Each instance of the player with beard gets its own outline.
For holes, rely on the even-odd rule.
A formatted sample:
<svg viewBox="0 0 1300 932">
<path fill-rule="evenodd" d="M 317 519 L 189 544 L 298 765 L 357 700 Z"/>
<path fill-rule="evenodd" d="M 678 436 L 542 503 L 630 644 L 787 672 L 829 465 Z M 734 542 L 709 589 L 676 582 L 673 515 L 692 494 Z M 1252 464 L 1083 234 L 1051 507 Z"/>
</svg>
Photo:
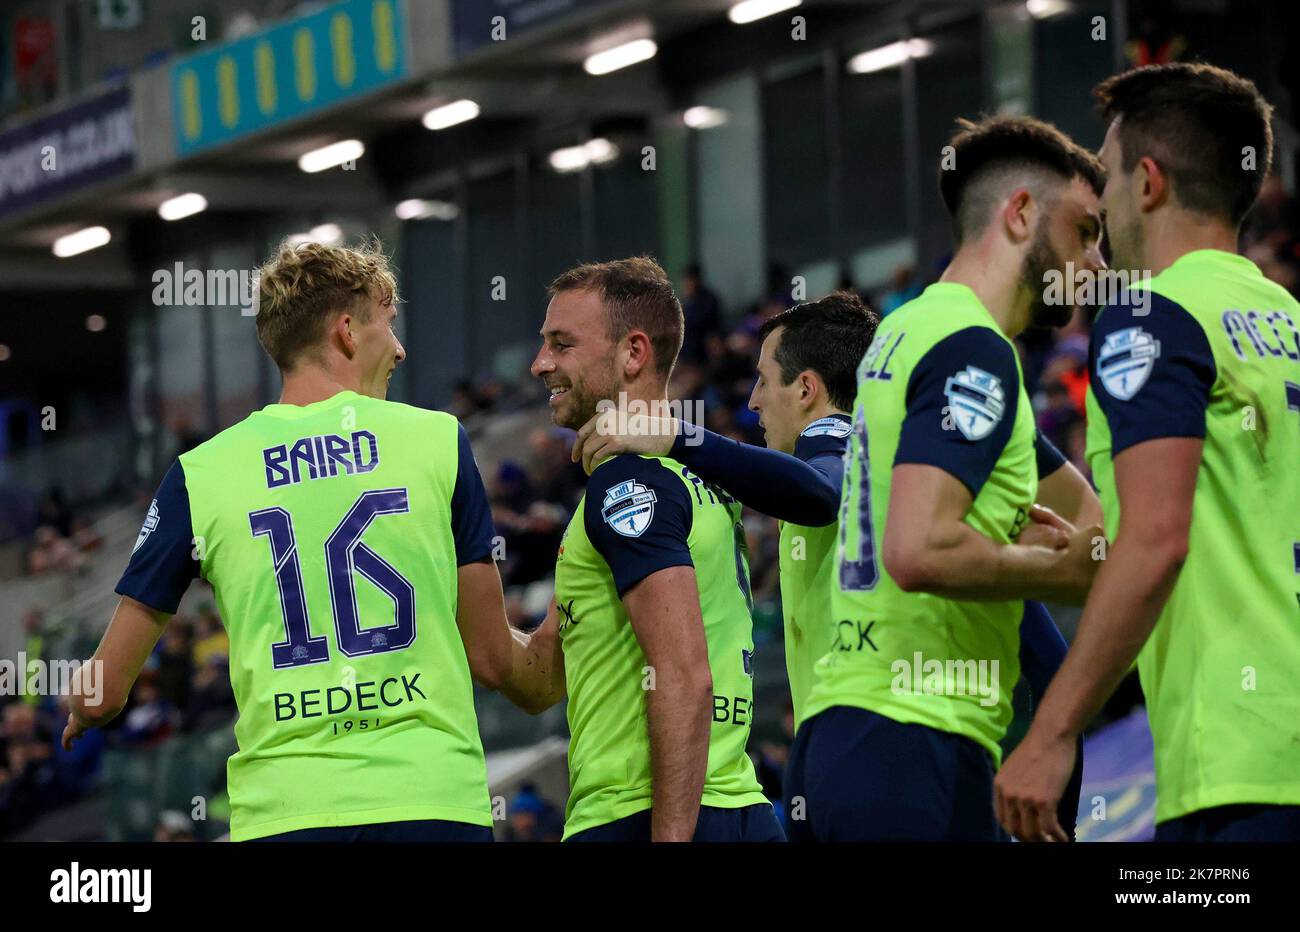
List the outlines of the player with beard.
<svg viewBox="0 0 1300 932">
<path fill-rule="evenodd" d="M 1114 544 L 1085 606 L 1074 644 L 1022 744 L 996 779 L 999 814 L 1006 829 L 1024 839 L 1060 838 L 1053 811 L 1078 735 L 1137 660 L 1154 740 L 1157 841 L 1300 841 L 1300 693 L 1295 676 L 1300 667 L 1300 480 L 1300 303 L 1236 251 L 1240 227 L 1268 174 L 1272 147 L 1271 108 L 1250 80 L 1211 65 L 1180 63 L 1135 69 L 1102 82 L 1095 90 L 1109 126 L 1100 155 L 1109 175 L 1102 199 L 1113 257 L 1121 267 L 1151 274 L 1099 314 L 1091 334 L 1087 448 Z"/>
<path fill-rule="evenodd" d="M 1048 547 L 1021 537 L 1038 490 L 1034 419 L 1012 339 L 1029 326 L 1063 323 L 1073 308 L 1046 306 L 1045 287 L 1069 262 L 1088 271 L 1104 266 L 1099 253 L 1101 169 L 1097 160 L 1049 125 L 1026 117 L 997 117 L 975 124 L 963 121 L 952 141 L 956 168 L 941 173 L 940 190 L 953 220 L 957 251 L 940 281 L 884 319 L 858 369 L 858 387 L 844 472 L 836 571 L 831 582 L 832 647 L 817 666 L 804 720 L 792 747 L 787 790 L 792 840 L 995 840 L 1004 839 L 993 810 L 993 777 L 1011 712 L 1011 688 L 1019 678 L 1018 631 L 1025 599 L 1081 604 L 1095 571 L 1090 552 L 1099 527 L 1076 529 L 1062 521 L 1058 542 Z"/>
<path fill-rule="evenodd" d="M 597 465 L 562 541 L 556 565 L 554 606 L 528 645 L 535 668 L 553 673 L 527 707 L 536 712 L 568 694 L 570 794 L 566 810 L 564 840 L 605 841 L 662 840 L 779 841 L 785 838 L 746 753 L 753 701 L 750 593 L 739 502 L 668 456 L 618 455 Z M 663 270 L 650 258 L 633 258 L 575 268 L 555 279 L 532 372 L 549 386 L 553 421 L 560 426 L 580 428 L 606 400 L 628 411 L 667 412 L 666 386 L 683 340 L 683 311 Z"/>
</svg>

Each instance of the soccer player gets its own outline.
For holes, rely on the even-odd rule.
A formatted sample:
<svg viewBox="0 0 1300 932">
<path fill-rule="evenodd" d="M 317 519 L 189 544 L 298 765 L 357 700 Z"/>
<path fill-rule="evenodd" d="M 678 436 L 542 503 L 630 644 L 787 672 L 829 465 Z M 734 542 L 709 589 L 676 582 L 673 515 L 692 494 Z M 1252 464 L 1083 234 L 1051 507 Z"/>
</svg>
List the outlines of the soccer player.
<svg viewBox="0 0 1300 932">
<path fill-rule="evenodd" d="M 963 126 L 950 142 L 956 166 L 941 173 L 940 189 L 953 221 L 957 252 L 940 280 L 883 320 L 860 367 L 844 484 L 831 607 L 836 629 L 832 648 L 820 662 L 791 756 L 788 793 L 807 803 L 800 834 L 816 840 L 997 840 L 1003 837 L 992 806 L 993 776 L 1011 709 L 1011 689 L 1019 678 L 1017 634 L 1026 599 L 1081 604 L 1095 568 L 1090 553 L 1099 528 L 1072 529 L 1063 548 L 1017 543 L 1037 493 L 1034 420 L 1012 338 L 1032 324 L 1061 324 L 1073 308 L 1049 303 L 1045 283 L 1068 265 L 1093 271 L 1103 264 L 1098 251 L 1100 168 L 1095 159 L 1050 125 L 1025 117 L 999 117 Z"/>
<path fill-rule="evenodd" d="M 1300 841 L 1300 591 L 1300 304 L 1236 251 L 1238 231 L 1269 170 L 1271 147 L 1270 108 L 1251 82 L 1211 65 L 1175 64 L 1134 70 L 1103 81 L 1096 90 L 1109 126 L 1100 154 L 1109 176 L 1102 199 L 1115 266 L 1152 274 L 1099 314 L 1091 336 L 1087 455 L 1099 485 L 1112 544 L 1086 603 L 1076 640 L 1023 741 L 997 779 L 999 816 L 1006 829 L 1025 839 L 1060 838 L 1052 811 L 1078 735 L 1137 659 L 1155 741 L 1157 841 Z"/>
<path fill-rule="evenodd" d="M 510 689 L 513 651 L 498 572 L 490 557 L 493 531 L 486 496 L 463 428 L 451 416 L 385 401 L 390 376 L 406 355 L 391 326 L 398 310 L 395 281 L 385 258 L 374 245 L 357 250 L 312 243 L 282 247 L 261 271 L 256 334 L 283 374 L 282 398 L 179 457 L 163 479 L 117 589 L 122 598 L 92 661 L 102 662 L 103 701 L 94 707 L 74 696 L 63 740 L 66 747 L 88 727 L 104 725 L 115 716 L 191 581 L 200 575 L 211 584 L 230 639 L 230 675 L 240 715 L 235 729 L 239 747 L 228 766 L 232 840 L 491 840 L 491 813 L 471 682 Z"/>
<path fill-rule="evenodd" d="M 802 722 L 816 662 L 830 650 L 835 632 L 830 609 L 844 454 L 852 428 L 850 414 L 856 389 L 856 370 L 880 321 L 854 294 L 838 293 L 783 312 L 762 325 L 757 379 L 748 406 L 759 414 L 768 448 L 739 443 L 692 424 L 643 418 L 621 424 L 599 413 L 579 430 L 572 455 L 587 468 L 609 456 L 627 452 L 672 456 L 705 480 L 718 485 L 745 505 L 780 519 L 779 572 L 784 625 L 785 658 L 796 727 Z M 1066 525 L 1088 525 L 1101 521 L 1100 503 L 1085 479 L 1044 437 L 1036 436 L 1036 462 L 1040 478 L 1038 501 L 1064 518 L 1064 524 L 1041 514 L 1048 541 Z M 1022 670 L 1035 698 L 1040 697 L 1066 654 L 1066 643 L 1042 605 L 1028 602 L 1020 630 Z M 1062 801 L 1062 824 L 1074 826 L 1082 768 L 1080 760 L 1071 790 Z M 1032 542 L 1033 533 L 1023 533 L 1020 541 Z"/>
<path fill-rule="evenodd" d="M 746 753 L 752 704 L 752 630 L 748 573 L 739 503 L 670 458 L 623 455 L 606 460 L 592 471 L 585 495 L 563 537 L 556 565 L 555 605 L 530 642 L 531 649 L 563 682 L 533 708 L 568 694 L 570 794 L 566 811 L 564 840 L 780 841 L 784 836 Z M 683 340 L 683 312 L 664 271 L 650 258 L 634 258 L 573 268 L 552 282 L 540 349 L 531 369 L 549 387 L 553 421 L 562 426 L 580 428 L 605 400 L 626 411 L 666 405 L 666 385 Z"/>
</svg>

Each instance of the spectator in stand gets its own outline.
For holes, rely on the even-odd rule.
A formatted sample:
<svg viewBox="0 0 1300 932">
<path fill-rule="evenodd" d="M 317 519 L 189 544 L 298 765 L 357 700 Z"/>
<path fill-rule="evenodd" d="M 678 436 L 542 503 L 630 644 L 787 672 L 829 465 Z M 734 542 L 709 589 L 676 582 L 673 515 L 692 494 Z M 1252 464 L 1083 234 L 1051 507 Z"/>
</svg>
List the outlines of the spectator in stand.
<svg viewBox="0 0 1300 932">
<path fill-rule="evenodd" d="M 159 814 L 153 841 L 158 842 L 176 843 L 183 842 L 195 842 L 193 821 L 184 813 L 176 810 L 165 810 Z"/>
<path fill-rule="evenodd" d="M 1043 435 L 1060 450 L 1065 450 L 1069 431 L 1073 425 L 1082 421 L 1082 415 L 1073 402 L 1066 386 L 1061 381 L 1054 381 L 1045 386 L 1045 406 L 1037 417 L 1037 424 Z"/>
<path fill-rule="evenodd" d="M 147 748 L 156 745 L 171 735 L 178 727 L 180 715 L 177 709 L 163 698 L 158 688 L 156 671 L 145 668 L 134 684 L 128 706 L 122 717 L 122 725 L 116 732 L 116 740 L 124 746 Z"/>
<path fill-rule="evenodd" d="M 171 619 L 155 652 L 157 664 L 157 685 L 162 698 L 183 711 L 189 708 L 194 667 L 191 624 L 184 616 L 177 615 Z"/>
<path fill-rule="evenodd" d="M 1257 263 L 1266 276 L 1284 287 L 1294 295 L 1300 296 L 1300 204 L 1287 193 L 1279 176 L 1271 175 L 1265 180 L 1259 199 L 1244 222 L 1241 238 L 1242 251 L 1248 258 Z"/>
<path fill-rule="evenodd" d="M 85 560 L 68 539 L 59 535 L 55 526 L 43 525 L 35 531 L 34 544 L 28 555 L 27 566 L 29 574 L 36 575 L 59 571 L 77 571 L 85 565 Z"/>
<path fill-rule="evenodd" d="M 0 714 L 0 834 L 17 831 L 42 812 L 64 801 L 53 760 L 53 740 L 50 734 L 42 732 L 34 706 L 15 701 L 5 706 Z"/>
<path fill-rule="evenodd" d="M 882 317 L 887 316 L 891 312 L 919 295 L 923 289 L 923 284 L 917 274 L 915 267 L 910 265 L 901 265 L 896 268 L 891 277 L 889 288 L 881 299 L 879 311 Z"/>
<path fill-rule="evenodd" d="M 38 507 L 38 523 L 53 528 L 62 539 L 71 536 L 73 516 L 61 488 L 55 485 L 43 498 Z"/>
<path fill-rule="evenodd" d="M 714 292 L 705 286 L 701 266 L 693 262 L 685 271 L 681 300 L 685 322 L 684 342 L 678 363 L 704 364 L 708 359 L 707 342 L 709 337 L 719 332 L 722 324 L 720 303 Z"/>
<path fill-rule="evenodd" d="M 507 841 L 518 842 L 558 842 L 562 833 L 562 820 L 556 807 L 540 795 L 532 783 L 524 783 L 509 804 L 508 809 L 509 814 L 505 836 Z"/>
<path fill-rule="evenodd" d="M 229 654 L 229 638 L 221 621 L 211 604 L 205 604 L 199 611 L 197 622 L 197 638 L 193 647 L 193 660 L 196 666 L 203 668 L 212 657 L 220 657 L 228 662 Z"/>
<path fill-rule="evenodd" d="M 229 674 L 228 655 L 214 653 L 209 655 L 204 663 L 198 667 L 191 684 L 189 705 L 183 720 L 183 729 L 188 732 L 202 732 L 227 724 L 236 713 L 236 706 Z"/>
</svg>

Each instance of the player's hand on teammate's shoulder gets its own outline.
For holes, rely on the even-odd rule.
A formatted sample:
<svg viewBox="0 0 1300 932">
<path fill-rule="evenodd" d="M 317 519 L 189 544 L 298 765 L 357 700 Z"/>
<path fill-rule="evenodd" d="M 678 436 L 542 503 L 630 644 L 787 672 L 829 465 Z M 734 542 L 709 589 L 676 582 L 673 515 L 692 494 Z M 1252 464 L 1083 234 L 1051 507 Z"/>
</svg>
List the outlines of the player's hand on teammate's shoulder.
<svg viewBox="0 0 1300 932">
<path fill-rule="evenodd" d="M 680 426 L 677 418 L 669 417 L 658 417 L 642 414 L 623 413 L 611 406 L 595 415 L 579 429 L 572 453 L 572 461 L 582 463 L 585 473 L 590 474 L 604 460 L 623 453 L 657 456 L 670 454 Z"/>
</svg>

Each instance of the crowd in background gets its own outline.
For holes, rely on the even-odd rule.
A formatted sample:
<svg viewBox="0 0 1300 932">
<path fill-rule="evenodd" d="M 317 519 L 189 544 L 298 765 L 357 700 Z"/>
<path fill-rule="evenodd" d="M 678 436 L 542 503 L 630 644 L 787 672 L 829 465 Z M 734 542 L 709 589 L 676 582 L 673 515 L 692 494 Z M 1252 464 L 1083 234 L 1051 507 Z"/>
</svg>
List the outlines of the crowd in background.
<svg viewBox="0 0 1300 932">
<path fill-rule="evenodd" d="M 107 730 L 93 730 L 69 753 L 59 746 L 67 705 L 51 698 L 0 697 L 0 836 L 19 830 L 42 812 L 77 799 L 91 787 L 105 747 L 150 747 L 175 734 L 226 726 L 236 714 L 229 678 L 229 641 L 208 592 L 195 616 L 174 616 L 133 690 L 127 708 Z M 501 563 L 509 620 L 524 629 L 540 622 L 550 601 L 555 556 L 562 534 L 585 489 L 585 474 L 570 458 L 574 432 L 541 425 L 530 431 L 516 452 L 494 463 L 481 462 L 498 534 L 505 540 Z M 707 271 L 695 265 L 683 272 L 682 301 L 686 322 L 685 341 L 668 396 L 702 405 L 708 429 L 736 439 L 762 445 L 762 431 L 748 405 L 759 350 L 758 331 L 764 322 L 797 302 L 788 271 L 774 262 L 765 296 L 735 316 L 707 284 Z M 1027 333 L 1018 343 L 1039 429 L 1086 475 L 1084 402 L 1091 312 L 1079 309 L 1065 328 Z M 1269 179 L 1243 230 L 1241 249 L 1269 277 L 1300 298 L 1300 207 L 1276 177 Z M 95 532 L 53 490 L 42 500 L 26 563 L 28 574 L 77 569 L 101 544 Z M 778 530 L 775 520 L 745 511 L 757 647 L 779 641 L 782 632 L 777 565 Z M 448 407 L 476 435 L 497 415 L 527 407 L 544 408 L 540 388 L 526 377 L 514 386 L 496 380 L 460 382 Z M 506 834 L 513 840 L 555 840 L 561 829 L 561 809 L 527 785 L 509 802 Z M 903 266 L 877 292 L 861 294 L 869 305 L 885 316 L 920 293 L 939 273 Z M 776 799 L 793 722 L 787 708 L 779 736 L 756 739 L 752 751 L 763 786 Z M 43 616 L 38 608 L 25 616 L 28 657 L 41 657 Z M 162 819 L 157 833 L 160 841 L 190 838 L 182 818 Z M 839 288 L 857 290 L 846 277 Z"/>
<path fill-rule="evenodd" d="M 42 814 L 75 801 L 94 788 L 104 750 L 110 749 L 148 749 L 177 734 L 199 732 L 229 725 L 237 712 L 229 676 L 229 638 L 211 602 L 203 601 L 194 617 L 178 614 L 172 618 L 131 691 L 126 707 L 107 728 L 90 730 L 67 752 L 60 746 L 68 711 L 66 697 L 18 695 L 0 697 L 0 838 L 23 829 Z M 23 661 L 53 660 L 45 615 L 39 608 L 33 608 L 23 617 L 26 638 Z"/>
</svg>

